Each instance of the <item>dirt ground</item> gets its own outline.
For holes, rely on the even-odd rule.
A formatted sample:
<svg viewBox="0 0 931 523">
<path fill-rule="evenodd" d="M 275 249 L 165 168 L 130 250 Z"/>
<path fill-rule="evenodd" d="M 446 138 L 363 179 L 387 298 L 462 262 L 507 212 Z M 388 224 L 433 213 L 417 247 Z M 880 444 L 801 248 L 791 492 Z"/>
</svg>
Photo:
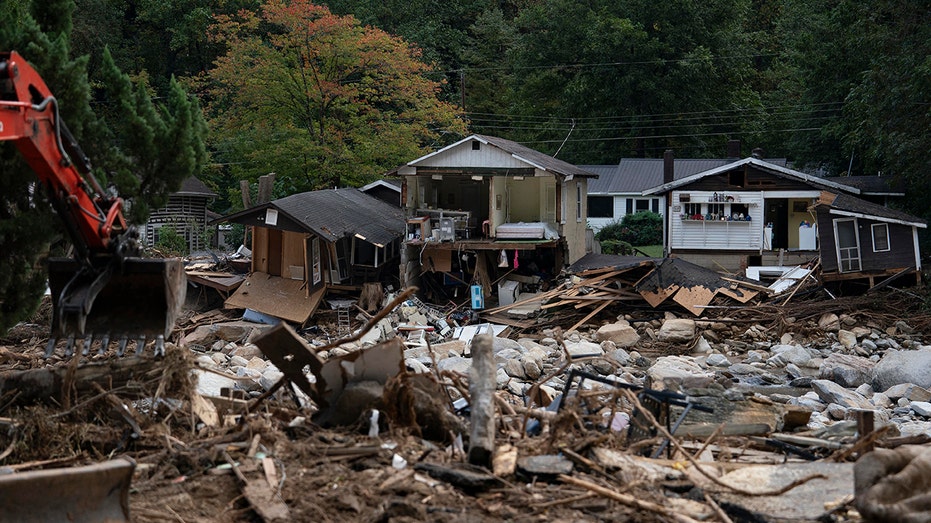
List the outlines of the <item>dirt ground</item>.
<svg viewBox="0 0 931 523">
<path fill-rule="evenodd" d="M 210 427 L 201 422 L 192 406 L 191 353 L 169 344 L 166 356 L 157 360 L 149 354 L 136 360 L 142 365 L 127 380 L 115 375 L 88 388 L 65 370 L 60 391 L 24 402 L 22 390 L 4 388 L 0 400 L 0 466 L 26 470 L 91 464 L 126 455 L 137 463 L 128 501 L 133 522 L 233 522 L 248 521 L 394 522 L 573 521 L 659 521 L 715 519 L 713 496 L 692 482 L 675 479 L 648 482 L 622 478 L 584 458 L 593 445 L 628 450 L 622 436 L 592 429 L 581 419 L 556 419 L 548 437 L 522 438 L 520 416 L 511 416 L 513 423 L 500 425 L 496 446 L 513 445 L 521 457 L 562 453 L 574 457 L 573 483 L 555 473 L 533 475 L 508 474 L 501 477 L 464 468 L 462 449 L 453 442 L 422 438 L 418 426 L 401 426 L 390 421 L 377 436 L 369 436 L 369 424 L 336 429 L 316 427 L 286 394 L 248 403 L 248 409 L 224 416 L 222 426 Z M 78 361 L 60 356 L 42 359 L 47 340 L 49 307 L 47 303 L 29 323 L 21 324 L 0 338 L 0 376 L 44 368 L 72 370 Z M 867 315 L 877 321 L 892 322 L 903 307 L 874 300 Z M 793 314 L 824 311 L 823 305 L 813 304 L 795 307 Z M 927 313 L 911 317 L 920 329 L 931 323 Z M 765 313 L 774 326 L 784 322 L 785 313 Z M 109 361 L 114 356 L 81 358 L 80 364 Z M 265 495 L 249 490 L 260 485 Z M 733 516 L 732 521 L 754 521 Z M 598 492 L 599 486 L 615 494 Z M 669 511 L 689 516 L 671 516 Z"/>
</svg>

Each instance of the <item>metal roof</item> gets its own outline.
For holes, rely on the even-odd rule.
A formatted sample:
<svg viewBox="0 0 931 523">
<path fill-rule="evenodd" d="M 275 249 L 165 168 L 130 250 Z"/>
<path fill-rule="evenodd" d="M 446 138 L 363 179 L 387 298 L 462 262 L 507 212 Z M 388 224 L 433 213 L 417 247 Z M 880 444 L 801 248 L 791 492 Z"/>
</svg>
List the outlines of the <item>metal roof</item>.
<svg viewBox="0 0 931 523">
<path fill-rule="evenodd" d="M 664 177 L 664 160 L 660 158 L 622 158 L 617 166 L 581 166 L 586 169 L 599 174 L 599 179 L 589 181 L 588 188 L 588 194 L 639 194 L 646 190 L 662 185 Z M 733 160 L 717 159 L 674 159 L 674 180 L 680 179 L 730 163 Z"/>
</svg>

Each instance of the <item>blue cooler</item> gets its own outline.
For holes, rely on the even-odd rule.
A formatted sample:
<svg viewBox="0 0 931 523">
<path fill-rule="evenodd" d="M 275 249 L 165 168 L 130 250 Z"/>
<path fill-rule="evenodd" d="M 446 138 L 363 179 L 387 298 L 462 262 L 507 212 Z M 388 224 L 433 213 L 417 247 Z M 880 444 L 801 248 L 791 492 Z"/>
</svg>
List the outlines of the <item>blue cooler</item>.
<svg viewBox="0 0 931 523">
<path fill-rule="evenodd" d="M 471 299 L 471 309 L 484 309 L 484 297 L 482 287 L 481 285 L 473 285 L 470 287 Z"/>
</svg>

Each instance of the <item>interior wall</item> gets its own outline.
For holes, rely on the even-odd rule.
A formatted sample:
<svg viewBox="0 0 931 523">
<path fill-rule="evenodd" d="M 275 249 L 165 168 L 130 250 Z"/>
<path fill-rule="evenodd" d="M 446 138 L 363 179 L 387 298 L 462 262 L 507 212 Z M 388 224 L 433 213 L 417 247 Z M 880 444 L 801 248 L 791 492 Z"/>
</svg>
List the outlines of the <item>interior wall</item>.
<svg viewBox="0 0 931 523">
<path fill-rule="evenodd" d="M 540 194 L 542 186 L 540 179 L 533 177 L 527 177 L 522 180 L 516 180 L 512 178 L 506 178 L 507 182 L 508 222 L 536 222 L 541 221 Z"/>
</svg>

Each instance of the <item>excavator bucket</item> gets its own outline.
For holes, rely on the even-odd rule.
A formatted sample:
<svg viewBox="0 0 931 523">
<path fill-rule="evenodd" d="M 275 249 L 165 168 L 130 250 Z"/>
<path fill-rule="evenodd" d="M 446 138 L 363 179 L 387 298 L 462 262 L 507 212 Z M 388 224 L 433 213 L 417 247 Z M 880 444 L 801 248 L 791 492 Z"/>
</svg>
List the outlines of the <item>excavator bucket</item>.
<svg viewBox="0 0 931 523">
<path fill-rule="evenodd" d="M 118 343 L 117 353 L 122 356 L 129 341 L 136 343 L 136 353 L 141 354 L 148 339 L 154 341 L 156 356 L 164 353 L 164 340 L 169 337 L 182 308 L 186 290 L 186 279 L 181 260 L 176 258 L 165 259 L 129 257 L 118 263 L 103 263 L 98 267 L 85 267 L 73 259 L 52 259 L 49 263 L 49 285 L 53 302 L 52 333 L 45 356 L 51 356 L 58 338 L 66 338 L 65 356 L 71 356 L 77 341 L 84 355 L 88 354 L 94 341 L 99 341 L 99 353 L 104 354 L 112 341 Z"/>
<path fill-rule="evenodd" d="M 129 493 L 135 462 L 127 458 L 120 458 L 88 466 L 22 472 L 0 475 L 0 512 L 4 521 L 14 521 L 26 523 L 58 521 L 77 522 L 129 522 Z"/>
</svg>

